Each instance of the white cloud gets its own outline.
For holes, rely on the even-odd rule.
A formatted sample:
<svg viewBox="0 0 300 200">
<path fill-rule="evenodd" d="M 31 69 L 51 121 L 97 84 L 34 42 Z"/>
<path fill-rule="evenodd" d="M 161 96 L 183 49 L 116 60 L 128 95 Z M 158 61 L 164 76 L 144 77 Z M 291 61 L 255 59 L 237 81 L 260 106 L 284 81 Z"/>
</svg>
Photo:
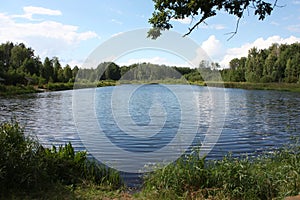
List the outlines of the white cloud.
<svg viewBox="0 0 300 200">
<path fill-rule="evenodd" d="M 84 61 L 82 60 L 78 60 L 74 59 L 72 60 L 60 60 L 60 63 L 63 67 L 67 65 L 67 64 L 72 68 L 76 67 L 74 66 L 79 66 L 77 67 L 82 68 Z"/>
<path fill-rule="evenodd" d="M 275 26 L 279 26 L 280 24 L 278 22 L 272 21 L 271 20 L 270 24 Z"/>
<path fill-rule="evenodd" d="M 206 29 L 221 30 L 226 29 L 226 26 L 222 24 L 209 24 L 205 25 L 207 24 L 203 24 L 198 27 L 202 29 Z"/>
<path fill-rule="evenodd" d="M 299 0 L 295 0 L 291 3 L 298 5 L 300 5 L 300 1 Z"/>
<path fill-rule="evenodd" d="M 229 67 L 229 63 L 232 59 L 236 58 L 247 57 L 248 52 L 251 48 L 255 47 L 259 49 L 264 49 L 269 48 L 272 44 L 276 43 L 281 44 L 291 44 L 296 42 L 300 42 L 300 38 L 293 36 L 287 38 L 283 38 L 276 35 L 265 39 L 261 37 L 252 42 L 246 43 L 238 47 L 225 49 L 225 48 L 221 41 L 217 39 L 215 35 L 211 35 L 207 40 L 202 43 L 200 48 L 197 51 L 197 56 L 192 60 L 190 64 L 186 62 L 172 62 L 172 59 L 168 59 L 164 57 L 156 56 L 149 58 L 142 57 L 140 58 L 130 58 L 125 61 L 121 59 L 118 63 L 118 59 L 114 61 L 120 65 L 128 65 L 136 63 L 144 63 L 142 62 L 157 64 L 164 64 L 168 66 L 175 66 L 194 67 L 191 65 L 197 66 L 201 60 L 210 60 L 213 62 L 218 62 L 223 68 Z"/>
<path fill-rule="evenodd" d="M 219 24 L 212 25 L 212 28 L 218 30 L 222 30 L 226 28 L 224 25 L 220 24 Z"/>
<path fill-rule="evenodd" d="M 220 60 L 221 57 L 224 56 L 224 49 L 222 43 L 214 36 L 216 35 L 211 35 L 207 40 L 202 43 L 201 47 L 208 55 L 213 61 L 217 61 Z"/>
<path fill-rule="evenodd" d="M 223 67 L 227 67 L 229 66 L 229 62 L 234 58 L 247 57 L 248 52 L 251 48 L 255 47 L 259 49 L 265 49 L 269 47 L 274 43 L 283 44 L 291 44 L 296 42 L 300 42 L 300 38 L 294 37 L 296 36 L 291 36 L 287 38 L 282 38 L 279 36 L 274 36 L 270 37 L 266 38 L 268 39 L 259 38 L 254 41 L 254 42 L 245 44 L 240 47 L 227 49 L 223 58 L 220 62 L 220 65 Z"/>
<path fill-rule="evenodd" d="M 27 6 L 28 7 L 23 7 L 24 14 L 22 15 L 14 15 L 11 17 L 16 18 L 25 18 L 31 20 L 33 20 L 33 15 L 44 15 L 57 16 L 62 15 L 61 11 L 59 10 L 54 10 L 41 7 Z"/>
<path fill-rule="evenodd" d="M 292 32 L 300 33 L 300 24 L 296 24 L 298 25 L 291 25 L 287 27 L 288 30 Z"/>
<path fill-rule="evenodd" d="M 116 33 L 110 36 L 113 37 L 114 37 L 124 34 L 124 32 L 120 32 Z"/>
<path fill-rule="evenodd" d="M 109 10 L 114 13 L 119 15 L 123 15 L 123 11 L 117 9 L 111 8 Z"/>
<path fill-rule="evenodd" d="M 187 24 L 191 24 L 192 20 L 192 18 L 188 17 L 187 17 L 183 19 L 176 19 L 172 18 L 171 21 L 180 22 L 178 23 Z"/>
<path fill-rule="evenodd" d="M 59 10 L 54 10 L 41 7 L 27 6 L 28 7 L 24 7 L 23 9 L 26 14 L 30 14 L 34 15 L 32 14 L 48 15 L 62 15 L 61 11 Z"/>
<path fill-rule="evenodd" d="M 122 22 L 115 19 L 111 19 L 111 23 L 112 22 L 116 24 L 122 25 L 123 23 Z"/>
<path fill-rule="evenodd" d="M 65 51 L 71 51 L 82 41 L 94 38 L 100 38 L 95 32 L 91 31 L 80 32 L 78 26 L 71 25 L 65 24 L 59 22 L 47 20 L 37 21 L 20 22 L 15 19 L 16 15 L 8 15 L 0 12 L 0 42 L 2 43 L 7 41 L 18 42 L 22 42 L 36 50 L 36 53 L 42 57 L 47 56 L 59 56 L 59 54 Z M 63 14 L 60 11 L 37 7 L 25 7 L 24 10 L 26 16 L 30 16 L 30 20 L 32 20 L 32 14 L 55 15 L 59 15 Z"/>
</svg>

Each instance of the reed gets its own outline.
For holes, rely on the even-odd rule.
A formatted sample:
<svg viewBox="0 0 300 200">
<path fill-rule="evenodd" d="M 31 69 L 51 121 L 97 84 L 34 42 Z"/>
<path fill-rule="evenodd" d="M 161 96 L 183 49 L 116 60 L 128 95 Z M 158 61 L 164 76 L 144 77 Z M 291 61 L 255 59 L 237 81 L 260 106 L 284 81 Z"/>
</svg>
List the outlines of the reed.
<svg viewBox="0 0 300 200">
<path fill-rule="evenodd" d="M 281 199 L 287 196 L 291 196 L 299 194 L 300 190 L 300 149 L 298 141 L 286 147 L 263 154 L 257 157 L 249 157 L 245 156 L 237 157 L 233 157 L 229 154 L 221 160 L 213 161 L 206 160 L 205 157 L 200 158 L 197 153 L 194 153 L 180 158 L 172 164 L 145 176 L 144 188 L 142 195 L 152 199 L 220 199 Z"/>
<path fill-rule="evenodd" d="M 15 194 L 21 193 L 31 194 L 36 193 L 39 191 L 49 191 L 49 188 L 56 188 L 60 186 L 64 189 L 66 186 L 75 187 L 84 183 L 88 183 L 111 188 L 112 190 L 122 187 L 123 183 L 118 172 L 87 158 L 86 152 L 82 151 L 76 152 L 70 143 L 58 147 L 46 148 L 40 145 L 34 137 L 26 136 L 22 127 L 17 122 L 13 121 L 0 124 L 0 192 L 1 190 L 0 198 L 8 198 Z"/>
</svg>

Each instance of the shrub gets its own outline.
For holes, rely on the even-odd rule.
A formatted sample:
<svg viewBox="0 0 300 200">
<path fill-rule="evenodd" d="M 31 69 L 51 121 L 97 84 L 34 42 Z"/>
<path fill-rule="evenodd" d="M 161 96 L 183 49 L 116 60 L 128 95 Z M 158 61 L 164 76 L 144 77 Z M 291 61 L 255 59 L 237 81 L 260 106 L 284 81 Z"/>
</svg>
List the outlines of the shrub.
<svg viewBox="0 0 300 200">
<path fill-rule="evenodd" d="M 37 177 L 38 166 L 35 165 L 37 161 L 37 150 L 39 147 L 38 143 L 23 134 L 23 130 L 16 121 L 15 123 L 3 123 L 0 127 L 0 185 L 1 191 L 5 191 L 9 188 L 28 188 L 32 186 L 37 185 L 38 178 Z"/>
<path fill-rule="evenodd" d="M 233 157 L 229 154 L 221 160 L 212 161 L 208 161 L 203 158 L 199 158 L 198 154 L 193 154 L 182 157 L 173 163 L 145 176 L 145 180 L 144 187 L 146 192 L 156 195 L 156 199 L 163 199 L 172 195 L 172 199 L 183 198 L 194 198 L 195 193 L 201 198 L 213 198 L 217 197 L 232 199 L 271 199 L 282 198 L 299 194 L 300 190 L 300 148 L 297 142 L 278 150 L 274 150 L 268 153 L 264 153 L 256 157 L 246 157 L 248 156 Z"/>
<path fill-rule="evenodd" d="M 75 185 L 85 182 L 90 182 L 96 184 L 101 184 L 116 188 L 121 186 L 122 182 L 118 172 L 94 161 L 88 159 L 85 151 L 75 152 L 70 142 L 67 145 L 56 148 L 54 145 L 51 149 L 45 148 L 38 143 L 36 139 L 28 136 L 25 136 L 24 131 L 17 122 L 11 122 L 9 123 L 2 123 L 0 126 L 0 187 L 1 195 L 9 194 L 13 191 L 28 190 L 32 191 L 39 190 L 51 187 L 51 184 Z"/>
</svg>

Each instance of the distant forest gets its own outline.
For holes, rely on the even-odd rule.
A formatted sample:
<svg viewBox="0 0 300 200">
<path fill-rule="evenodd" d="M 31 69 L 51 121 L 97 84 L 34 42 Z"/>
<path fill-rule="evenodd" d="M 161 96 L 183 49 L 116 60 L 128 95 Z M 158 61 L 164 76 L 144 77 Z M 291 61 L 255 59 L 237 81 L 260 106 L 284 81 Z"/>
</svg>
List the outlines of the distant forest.
<svg viewBox="0 0 300 200">
<path fill-rule="evenodd" d="M 290 45 L 284 44 L 275 44 L 271 45 L 268 49 L 259 50 L 255 48 L 250 49 L 247 57 L 237 58 L 231 60 L 229 64 L 231 68 L 222 70 L 222 76 L 224 81 L 241 82 L 260 82 L 264 83 L 269 82 L 280 82 L 295 83 L 300 82 L 300 43 L 295 43 Z"/>
<path fill-rule="evenodd" d="M 192 82 L 199 81 L 204 81 L 201 74 L 205 76 L 205 81 L 216 81 L 235 82 L 280 82 L 295 83 L 300 82 L 300 43 L 295 43 L 290 45 L 284 44 L 280 45 L 274 44 L 267 49 L 259 50 L 255 48 L 250 49 L 247 57 L 237 58 L 231 60 L 228 69 L 221 69 L 218 63 L 203 61 L 199 64 L 199 68 L 193 69 L 186 67 L 182 67 L 161 65 L 146 63 L 133 64 L 128 66 L 119 66 L 115 63 L 111 62 L 100 63 L 96 68 L 90 69 L 80 69 L 76 66 L 72 68 L 68 65 L 62 67 L 57 57 L 50 58 L 46 57 L 42 63 L 40 57 L 35 55 L 33 49 L 26 47 L 23 43 L 17 44 L 9 42 L 0 45 L 0 84 L 11 85 L 23 84 L 36 85 L 41 85 L 49 83 L 73 83 L 77 75 L 78 81 L 87 82 L 93 82 L 101 80 L 135 80 L 151 80 L 174 79 L 185 79 Z M 221 74 L 222 80 L 220 76 L 216 74 Z"/>
</svg>

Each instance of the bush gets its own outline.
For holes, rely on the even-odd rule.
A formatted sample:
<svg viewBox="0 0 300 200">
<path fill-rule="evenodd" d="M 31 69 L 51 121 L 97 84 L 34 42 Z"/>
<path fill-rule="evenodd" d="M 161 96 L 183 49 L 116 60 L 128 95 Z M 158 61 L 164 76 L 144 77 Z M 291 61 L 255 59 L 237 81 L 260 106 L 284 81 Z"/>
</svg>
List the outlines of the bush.
<svg viewBox="0 0 300 200">
<path fill-rule="evenodd" d="M 108 185 L 115 188 L 120 187 L 122 183 L 119 174 L 115 171 L 86 158 L 86 152 L 75 152 L 74 149 L 70 143 L 56 148 L 54 145 L 51 149 L 45 148 L 38 143 L 36 139 L 24 135 L 24 131 L 17 122 L 12 122 L 10 123 L 2 123 L 0 126 L 0 187 L 1 195 L 9 194 L 14 191 L 25 190 L 35 191 L 50 187 L 54 184 L 73 185 L 79 184 L 87 181 L 92 183 Z"/>
<path fill-rule="evenodd" d="M 38 184 L 37 182 L 38 180 L 36 176 L 37 175 L 36 171 L 39 171 L 37 165 L 35 165 L 37 161 L 37 152 L 39 145 L 33 140 L 23 134 L 23 130 L 22 129 L 17 122 L 12 124 L 8 123 L 3 123 L 0 127 L 0 185 L 1 191 L 5 191 L 10 188 L 28 188 L 34 185 L 34 186 Z"/>
<path fill-rule="evenodd" d="M 34 88 L 34 87 L 29 85 L 27 86 L 19 85 L 15 86 L 11 85 L 6 85 L 0 84 L 0 95 L 3 96 L 7 96 L 23 94 L 33 93 L 37 92 Z"/>
<path fill-rule="evenodd" d="M 226 156 L 221 160 L 213 161 L 208 161 L 203 158 L 199 158 L 198 154 L 192 154 L 181 158 L 169 165 L 146 176 L 144 185 L 145 191 L 155 196 L 156 199 L 163 199 L 167 198 L 178 199 L 184 198 L 193 199 L 196 193 L 200 198 L 225 199 L 271 199 L 282 198 L 299 194 L 300 190 L 300 148 L 297 142 L 279 150 L 275 150 L 270 153 L 265 153 L 256 157 L 243 157 L 235 158 L 230 155 Z"/>
<path fill-rule="evenodd" d="M 72 83 L 48 83 L 46 87 L 49 90 L 53 91 L 68 90 L 73 89 L 74 84 Z"/>
</svg>

